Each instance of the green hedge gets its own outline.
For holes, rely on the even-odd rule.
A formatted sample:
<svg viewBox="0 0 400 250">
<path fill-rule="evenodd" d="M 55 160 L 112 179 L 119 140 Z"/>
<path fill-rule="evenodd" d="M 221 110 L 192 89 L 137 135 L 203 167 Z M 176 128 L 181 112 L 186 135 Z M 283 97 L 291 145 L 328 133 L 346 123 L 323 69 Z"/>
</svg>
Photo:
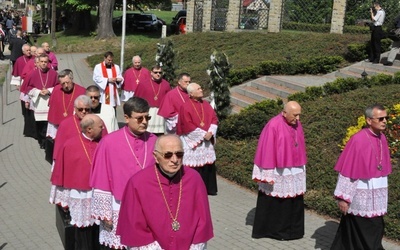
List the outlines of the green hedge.
<svg viewBox="0 0 400 250">
<path fill-rule="evenodd" d="M 391 106 L 400 102 L 399 84 L 381 86 L 374 86 L 370 88 L 363 87 L 346 93 L 329 95 L 323 98 L 301 102 L 302 108 L 302 114 L 301 119 L 305 133 L 308 160 L 307 167 L 307 191 L 305 197 L 305 203 L 307 207 L 320 213 L 339 219 L 340 213 L 333 198 L 333 193 L 337 179 L 337 173 L 332 169 L 340 153 L 339 145 L 346 133 L 347 128 L 357 123 L 357 118 L 363 114 L 365 107 L 373 103 L 378 102 L 387 106 Z M 237 132 L 232 138 L 227 138 L 228 131 L 224 131 L 224 138 L 220 137 L 216 146 L 218 174 L 254 191 L 257 187 L 251 180 L 251 175 L 254 155 L 257 143 L 257 136 L 247 137 L 247 133 L 240 140 Z M 386 226 L 386 236 L 396 240 L 400 238 L 400 225 L 399 221 L 400 201 L 400 174 L 399 167 L 396 163 L 393 167 L 393 172 L 389 178 L 389 203 L 388 214 L 385 218 Z M 250 117 L 235 115 L 236 119 L 230 120 L 237 122 L 243 121 L 243 124 L 235 124 L 235 126 L 247 126 L 253 130 L 251 134 L 259 134 L 269 118 L 279 113 L 280 109 L 270 101 L 263 112 L 251 112 L 247 113 Z M 257 116 L 268 117 L 263 122 Z M 221 122 L 220 128 L 224 127 L 223 123 L 228 122 L 228 119 Z M 399 81 L 399 77 L 394 77 L 393 82 Z M 377 80 L 372 82 L 383 83 Z M 258 129 L 254 123 L 258 123 Z M 258 110 L 250 108 L 248 110 Z"/>
<path fill-rule="evenodd" d="M 257 78 L 258 75 L 262 75 L 283 74 L 287 75 L 304 74 L 323 74 L 331 72 L 337 69 L 339 65 L 345 62 L 343 58 L 339 56 L 331 56 L 327 57 L 316 57 L 311 59 L 305 60 L 293 61 L 289 60 L 281 62 L 271 61 L 267 61 L 261 62 L 258 66 L 250 67 L 242 69 L 231 70 L 227 79 L 230 86 L 233 86 L 241 84 L 246 81 Z"/>
<path fill-rule="evenodd" d="M 306 31 L 329 33 L 331 28 L 331 24 L 330 23 L 324 24 L 310 24 L 306 23 L 288 22 L 283 22 L 283 29 L 287 30 Z M 367 34 L 371 32 L 369 27 L 365 26 L 345 25 L 344 28 L 344 33 L 357 34 Z"/>
</svg>

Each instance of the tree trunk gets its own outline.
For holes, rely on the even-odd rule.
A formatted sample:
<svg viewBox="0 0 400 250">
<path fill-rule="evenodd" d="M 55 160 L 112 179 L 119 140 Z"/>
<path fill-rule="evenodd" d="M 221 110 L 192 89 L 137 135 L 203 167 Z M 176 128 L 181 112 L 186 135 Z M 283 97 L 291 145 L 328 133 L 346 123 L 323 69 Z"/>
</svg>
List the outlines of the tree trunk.
<svg viewBox="0 0 400 250">
<path fill-rule="evenodd" d="M 73 26 L 66 30 L 67 34 L 88 34 L 90 30 L 91 31 L 95 29 L 95 27 L 91 19 L 90 10 L 85 10 L 81 11 L 73 11 L 71 14 L 69 22 L 73 25 Z"/>
<path fill-rule="evenodd" d="M 97 35 L 96 39 L 105 39 L 116 36 L 113 29 L 112 24 L 112 17 L 113 9 L 115 2 L 115 0 L 103 0 L 99 1 L 99 18 L 97 30 Z"/>
</svg>

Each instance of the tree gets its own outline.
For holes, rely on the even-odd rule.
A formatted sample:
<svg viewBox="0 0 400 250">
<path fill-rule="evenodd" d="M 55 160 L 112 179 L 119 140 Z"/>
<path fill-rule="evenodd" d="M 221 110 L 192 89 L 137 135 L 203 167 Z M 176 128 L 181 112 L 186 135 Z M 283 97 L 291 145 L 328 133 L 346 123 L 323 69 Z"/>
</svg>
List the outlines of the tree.
<svg viewBox="0 0 400 250">
<path fill-rule="evenodd" d="M 175 62 L 175 53 L 173 49 L 173 44 L 171 40 L 167 40 L 167 42 L 166 43 L 164 39 L 163 43 L 159 43 L 157 44 L 157 48 L 156 61 L 158 66 L 159 64 L 162 68 L 164 73 L 164 77 L 168 82 L 172 83 L 175 79 L 176 76 L 175 73 L 176 66 L 174 60 Z"/>
<path fill-rule="evenodd" d="M 97 34 L 96 39 L 105 39 L 109 38 L 114 37 L 116 36 L 113 29 L 112 24 L 113 10 L 115 2 L 115 0 L 100 0 L 99 3 L 99 11 L 98 13 L 99 17 L 97 29 Z"/>
<path fill-rule="evenodd" d="M 226 79 L 229 73 L 230 65 L 227 57 L 225 53 L 214 51 L 210 57 L 211 63 L 207 71 L 207 72 L 210 77 L 210 88 L 212 101 L 215 102 L 217 117 L 221 120 L 225 119 L 231 112 L 230 103 L 230 95 L 229 86 Z"/>
</svg>

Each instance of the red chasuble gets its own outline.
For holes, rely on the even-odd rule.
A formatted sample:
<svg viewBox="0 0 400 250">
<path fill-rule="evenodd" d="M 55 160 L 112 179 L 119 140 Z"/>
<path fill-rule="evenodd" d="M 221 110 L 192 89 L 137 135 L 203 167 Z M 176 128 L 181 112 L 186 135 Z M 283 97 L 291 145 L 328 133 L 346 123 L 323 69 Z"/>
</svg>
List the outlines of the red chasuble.
<svg viewBox="0 0 400 250">
<path fill-rule="evenodd" d="M 48 121 L 55 125 L 59 125 L 65 118 L 73 115 L 74 109 L 74 102 L 76 98 L 80 95 L 85 95 L 87 89 L 75 83 L 73 90 L 69 93 L 64 92 L 61 85 L 58 85 L 54 88 L 49 100 L 49 106 Z"/>
<path fill-rule="evenodd" d="M 151 78 L 150 72 L 147 68 L 142 67 L 138 69 L 131 67 L 125 71 L 123 78 L 124 78 L 124 82 L 123 83 L 121 89 L 127 91 L 131 91 L 135 92 L 136 89 L 139 84 L 143 83 L 147 83 Z"/>
<path fill-rule="evenodd" d="M 166 95 L 163 99 L 159 108 L 158 115 L 159 115 L 165 118 L 170 118 L 175 116 L 179 113 L 181 106 L 185 104 L 185 103 L 189 103 L 189 96 L 187 92 L 182 90 L 179 86 L 177 86 L 166 94 Z"/>
<path fill-rule="evenodd" d="M 91 190 L 89 182 L 91 164 L 95 150 L 97 146 L 98 142 L 89 140 L 81 134 L 72 137 L 65 142 L 59 154 L 59 158 L 55 163 L 51 178 L 52 185 L 55 185 L 70 189 Z"/>
<path fill-rule="evenodd" d="M 177 135 L 183 135 L 188 134 L 193 131 L 197 128 L 199 128 L 206 131 L 210 128 L 211 124 L 218 125 L 218 119 L 215 112 L 211 106 L 208 102 L 204 100 L 198 101 L 190 99 L 187 103 L 181 107 L 179 114 L 179 118 L 177 126 Z"/>
<path fill-rule="evenodd" d="M 156 82 L 150 79 L 146 82 L 142 83 L 138 85 L 134 94 L 134 96 L 140 97 L 144 99 L 149 103 L 150 107 L 160 107 L 161 102 L 165 96 L 171 89 L 170 84 L 164 79 L 159 83 Z"/>
<path fill-rule="evenodd" d="M 213 236 L 213 229 L 207 194 L 204 184 L 199 174 L 194 170 L 188 167 L 182 167 L 181 171 L 174 176 L 171 181 L 162 174 L 159 169 L 152 166 L 139 172 L 130 179 L 126 186 L 120 209 L 117 231 L 117 234 L 121 236 L 121 243 L 128 246 L 133 247 L 145 246 L 156 241 L 160 244 L 161 248 L 167 250 L 174 250 L 189 249 L 191 244 L 196 244 L 208 242 Z M 167 206 L 171 209 L 171 212 L 175 217 L 180 226 L 176 232 L 172 228 L 172 220 L 168 211 Z M 155 171 L 157 171 L 162 188 L 165 196 L 164 200 Z M 179 196 L 181 192 L 181 198 L 178 215 L 176 212 L 178 206 Z M 180 181 L 182 181 L 182 189 L 180 192 Z"/>
</svg>

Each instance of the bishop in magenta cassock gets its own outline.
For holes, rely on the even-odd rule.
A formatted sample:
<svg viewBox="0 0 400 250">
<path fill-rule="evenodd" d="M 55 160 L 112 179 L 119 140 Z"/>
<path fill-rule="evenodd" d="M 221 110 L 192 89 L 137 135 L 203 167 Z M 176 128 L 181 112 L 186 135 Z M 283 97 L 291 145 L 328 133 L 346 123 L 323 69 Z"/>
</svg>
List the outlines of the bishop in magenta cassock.
<svg viewBox="0 0 400 250">
<path fill-rule="evenodd" d="M 254 160 L 254 165 L 252 178 L 258 183 L 258 196 L 254 221 L 252 235 L 253 238 L 272 238 L 280 240 L 290 240 L 302 238 L 304 234 L 304 203 L 303 196 L 306 190 L 306 170 L 305 166 L 307 162 L 305 146 L 304 132 L 300 121 L 301 107 L 297 102 L 291 101 L 286 104 L 282 113 L 272 118 L 265 126 L 259 138 L 257 149 Z"/>
<path fill-rule="evenodd" d="M 166 94 L 161 103 L 157 114 L 165 118 L 165 132 L 169 134 L 176 134 L 176 128 L 178 121 L 178 116 L 181 106 L 189 101 L 189 96 L 187 92 L 187 87 L 191 80 L 189 73 L 181 73 L 178 77 L 178 86 L 173 89 Z"/>
<path fill-rule="evenodd" d="M 119 249 L 124 247 L 116 233 L 121 202 L 124 189 L 130 177 L 143 169 L 154 166 L 156 160 L 152 157 L 152 153 L 156 140 L 156 136 L 146 131 L 148 121 L 150 118 L 148 114 L 149 106 L 146 100 L 136 97 L 131 97 L 123 106 L 126 125 L 102 139 L 95 153 L 91 174 L 91 185 L 94 190 L 92 204 L 92 216 L 101 220 L 100 229 L 100 243 L 109 247 Z"/>
<path fill-rule="evenodd" d="M 80 123 L 80 127 L 82 133 L 71 136 L 64 144 L 58 158 L 51 176 L 51 180 L 52 186 L 49 199 L 50 203 L 63 207 L 63 209 L 69 211 L 71 218 L 70 224 L 76 226 L 75 241 L 75 245 L 76 249 L 99 249 L 98 238 L 98 227 L 99 221 L 91 217 L 91 205 L 92 190 L 89 184 L 89 176 L 94 153 L 98 143 L 101 138 L 102 132 L 104 126 L 102 121 L 98 116 L 89 114 L 84 117 Z"/>
<path fill-rule="evenodd" d="M 191 168 L 182 166 L 182 158 L 184 154 L 182 143 L 177 135 L 166 135 L 158 138 L 153 154 L 157 163 L 153 166 L 146 168 L 135 175 L 128 181 L 122 200 L 117 234 L 121 236 L 121 242 L 132 249 L 161 249 L 170 250 L 193 249 L 206 249 L 206 244 L 213 236 L 213 230 L 206 189 L 199 175 Z"/>
<path fill-rule="evenodd" d="M 134 96 L 140 97 L 144 99 L 149 103 L 150 107 L 149 114 L 152 118 L 148 126 L 148 131 L 153 133 L 160 134 L 164 134 L 165 128 L 165 122 L 163 117 L 157 114 L 161 103 L 166 94 L 171 90 L 170 84 L 166 80 L 162 78 L 162 68 L 159 66 L 154 66 L 151 71 L 151 78 L 146 82 L 139 84 L 136 89 Z"/>
<path fill-rule="evenodd" d="M 58 77 L 59 81 L 59 85 L 54 88 L 49 100 L 48 126 L 46 135 L 54 139 L 56 135 L 58 127 L 63 120 L 68 117 L 73 115 L 74 111 L 74 101 L 77 97 L 86 93 L 86 89 L 78 84 L 73 82 L 73 72 L 68 69 L 59 72 Z"/>
<path fill-rule="evenodd" d="M 47 67 L 48 61 L 47 55 L 41 55 L 38 59 L 38 70 L 33 70 L 25 79 L 23 84 L 25 87 L 23 90 L 25 94 L 28 94 L 31 102 L 34 108 L 34 113 L 36 124 L 37 139 L 41 147 L 44 148 L 45 141 L 47 128 L 48 112 L 49 109 L 48 104 L 50 96 L 54 88 L 58 83 L 57 72 Z"/>
<path fill-rule="evenodd" d="M 55 140 L 53 155 L 53 160 L 56 160 L 59 152 L 63 147 L 65 142 L 72 136 L 79 134 L 81 131 L 79 125 L 81 121 L 85 116 L 91 112 L 91 104 L 90 106 L 91 100 L 85 95 L 80 95 L 74 100 L 74 104 L 75 114 L 64 119 L 60 124 L 58 128 L 57 133 Z M 108 134 L 107 128 L 102 129 L 102 135 L 103 137 Z"/>
<path fill-rule="evenodd" d="M 13 85 L 15 85 L 19 87 L 21 83 L 21 78 L 22 72 L 24 68 L 28 61 L 32 58 L 30 50 L 30 46 L 28 44 L 24 44 L 22 47 L 22 51 L 23 55 L 17 58 L 13 66 L 12 71 L 12 75 L 14 78 L 14 82 L 9 83 Z M 19 79 L 19 83 L 18 81 Z"/>
<path fill-rule="evenodd" d="M 123 76 L 124 80 L 124 81 L 121 87 L 122 90 L 121 95 L 121 101 L 126 101 L 131 97 L 133 96 L 135 91 L 137 87 L 140 83 L 144 83 L 146 84 L 149 80 L 151 76 L 150 75 L 150 71 L 146 68 L 142 67 L 141 63 L 141 59 L 140 56 L 134 56 L 132 59 L 133 66 L 125 71 Z"/>
<path fill-rule="evenodd" d="M 217 195 L 218 188 L 217 190 L 216 168 L 215 163 L 216 157 L 214 145 L 216 140 L 215 139 L 218 127 L 218 119 L 216 113 L 207 101 L 202 100 L 203 92 L 200 86 L 196 83 L 190 83 L 187 88 L 190 98 L 186 104 L 181 106 L 177 128 L 177 133 L 183 142 L 183 146 L 185 153 L 183 160 L 183 165 L 191 167 L 200 173 L 209 195 Z"/>
<path fill-rule="evenodd" d="M 387 213 L 388 195 L 388 176 L 392 171 L 390 155 L 387 139 L 383 133 L 389 118 L 385 109 L 382 105 L 376 104 L 365 109 L 365 116 L 367 127 L 352 136 L 346 145 L 337 162 L 334 168 L 338 173 L 338 179 L 334 195 L 338 203 L 339 208 L 343 214 L 333 243 L 331 249 L 335 250 L 344 249 L 383 249 L 382 242 L 384 231 L 384 223 L 383 216 Z"/>
</svg>

